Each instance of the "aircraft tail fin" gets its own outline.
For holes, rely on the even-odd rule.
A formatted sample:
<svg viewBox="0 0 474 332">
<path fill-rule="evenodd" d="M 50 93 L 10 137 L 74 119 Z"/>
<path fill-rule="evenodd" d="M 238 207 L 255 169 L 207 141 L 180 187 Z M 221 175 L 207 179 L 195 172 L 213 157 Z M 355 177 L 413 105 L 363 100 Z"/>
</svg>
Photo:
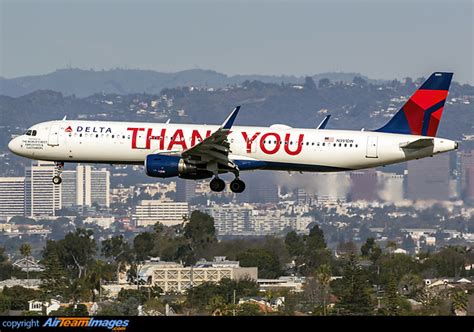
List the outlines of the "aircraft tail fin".
<svg viewBox="0 0 474 332">
<path fill-rule="evenodd" d="M 410 98 L 386 125 L 374 131 L 380 132 L 417 135 L 435 137 L 437 132 L 438 126 L 441 119 L 450 84 L 452 79 L 453 73 L 443 72 L 434 72 Z"/>
</svg>

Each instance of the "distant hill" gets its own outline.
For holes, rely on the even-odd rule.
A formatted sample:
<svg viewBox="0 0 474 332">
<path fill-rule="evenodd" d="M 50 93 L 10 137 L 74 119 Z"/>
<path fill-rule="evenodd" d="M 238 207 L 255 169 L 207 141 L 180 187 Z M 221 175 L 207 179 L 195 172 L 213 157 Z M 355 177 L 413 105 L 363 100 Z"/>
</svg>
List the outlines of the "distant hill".
<svg viewBox="0 0 474 332">
<path fill-rule="evenodd" d="M 15 97 L 23 96 L 37 90 L 50 90 L 60 92 L 66 96 L 73 95 L 80 97 L 89 96 L 96 93 L 117 94 L 145 93 L 150 94 L 159 94 L 163 88 L 172 88 L 184 86 L 209 87 L 218 88 L 255 80 L 266 83 L 290 83 L 299 84 L 304 82 L 304 77 L 290 76 L 248 75 L 241 75 L 229 76 L 210 70 L 194 69 L 171 73 L 158 72 L 149 70 L 117 69 L 100 71 L 76 69 L 61 69 L 45 75 L 27 76 L 9 79 L 0 77 L 0 95 Z M 368 78 L 357 73 L 323 73 L 312 76 L 316 83 L 323 78 L 327 78 L 333 81 L 351 82 L 355 76 L 360 76 L 364 79 L 370 81 Z"/>
</svg>

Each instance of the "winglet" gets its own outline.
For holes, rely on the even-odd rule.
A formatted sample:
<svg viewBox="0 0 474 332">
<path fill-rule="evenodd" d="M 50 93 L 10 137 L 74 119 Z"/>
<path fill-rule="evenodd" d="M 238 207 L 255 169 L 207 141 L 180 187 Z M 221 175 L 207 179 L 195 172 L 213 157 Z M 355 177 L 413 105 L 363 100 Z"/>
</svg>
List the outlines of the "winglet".
<svg viewBox="0 0 474 332">
<path fill-rule="evenodd" d="M 232 126 L 238 114 L 240 107 L 241 106 L 237 106 L 227 118 L 221 126 L 222 129 L 230 129 Z"/>
<path fill-rule="evenodd" d="M 318 126 L 316 129 L 325 129 L 326 126 L 331 116 L 332 115 L 327 115 Z"/>
</svg>

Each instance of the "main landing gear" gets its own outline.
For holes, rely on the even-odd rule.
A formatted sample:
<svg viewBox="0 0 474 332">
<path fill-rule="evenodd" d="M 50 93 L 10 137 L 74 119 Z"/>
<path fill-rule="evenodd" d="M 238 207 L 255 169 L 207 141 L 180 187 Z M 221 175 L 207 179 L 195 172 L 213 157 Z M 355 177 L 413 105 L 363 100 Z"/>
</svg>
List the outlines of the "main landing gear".
<svg viewBox="0 0 474 332">
<path fill-rule="evenodd" d="M 225 188 L 225 182 L 221 179 L 216 176 L 216 177 L 213 178 L 210 183 L 210 187 L 212 191 L 219 192 L 223 191 Z"/>
<path fill-rule="evenodd" d="M 61 176 L 64 166 L 64 162 L 55 162 L 55 171 L 56 175 L 52 178 L 52 181 L 54 185 L 58 185 L 62 183 L 62 179 Z"/>
<path fill-rule="evenodd" d="M 211 190 L 216 192 L 220 192 L 224 190 L 225 188 L 225 183 L 223 180 L 216 176 L 211 180 L 210 185 Z M 241 180 L 239 178 L 235 178 L 230 184 L 230 188 L 232 192 L 237 193 L 242 193 L 245 189 L 245 183 Z"/>
</svg>

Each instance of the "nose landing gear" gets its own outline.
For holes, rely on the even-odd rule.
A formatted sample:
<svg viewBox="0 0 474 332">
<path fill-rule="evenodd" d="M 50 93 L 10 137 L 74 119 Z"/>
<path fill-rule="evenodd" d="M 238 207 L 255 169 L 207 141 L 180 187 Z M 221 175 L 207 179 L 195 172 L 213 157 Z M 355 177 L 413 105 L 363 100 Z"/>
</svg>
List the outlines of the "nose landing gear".
<svg viewBox="0 0 474 332">
<path fill-rule="evenodd" d="M 52 181 L 54 185 L 58 185 L 62 183 L 62 179 L 61 176 L 64 166 L 64 162 L 55 162 L 55 171 L 56 175 L 52 178 Z"/>
</svg>

